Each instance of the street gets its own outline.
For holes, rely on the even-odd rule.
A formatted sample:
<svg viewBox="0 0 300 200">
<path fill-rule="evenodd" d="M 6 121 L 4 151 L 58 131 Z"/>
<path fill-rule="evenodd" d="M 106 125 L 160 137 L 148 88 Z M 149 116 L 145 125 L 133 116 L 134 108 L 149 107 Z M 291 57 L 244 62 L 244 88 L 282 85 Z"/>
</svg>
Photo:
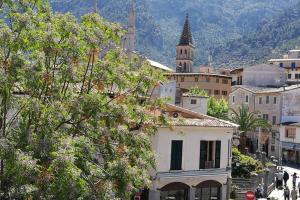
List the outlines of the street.
<svg viewBox="0 0 300 200">
<path fill-rule="evenodd" d="M 292 183 L 292 179 L 291 175 L 295 173 L 295 171 L 300 178 L 300 175 L 300 169 L 298 168 L 294 168 L 285 166 L 284 169 L 285 170 L 289 173 L 290 177 L 287 184 L 290 190 L 291 191 L 293 187 Z M 269 197 L 272 199 L 284 200 L 284 197 L 283 190 L 279 190 L 275 189 L 270 195 Z M 299 177 L 297 180 L 296 186 L 297 188 L 298 183 L 300 180 L 300 179 Z M 300 196 L 299 193 L 298 194 L 298 196 Z M 298 188 L 295 189 L 297 189 L 298 192 L 298 189 Z M 300 197 L 297 198 L 300 199 Z"/>
</svg>

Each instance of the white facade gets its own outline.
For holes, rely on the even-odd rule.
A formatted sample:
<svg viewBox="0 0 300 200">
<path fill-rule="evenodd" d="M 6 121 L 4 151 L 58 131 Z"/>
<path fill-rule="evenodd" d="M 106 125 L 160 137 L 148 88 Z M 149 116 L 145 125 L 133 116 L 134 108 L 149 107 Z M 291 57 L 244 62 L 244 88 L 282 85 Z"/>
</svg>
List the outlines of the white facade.
<svg viewBox="0 0 300 200">
<path fill-rule="evenodd" d="M 174 105 L 175 104 L 176 86 L 176 81 L 174 80 L 170 80 L 166 83 L 162 84 L 155 88 L 152 94 L 152 97 L 161 98 L 167 98 L 169 103 Z"/>
<path fill-rule="evenodd" d="M 282 103 L 283 101 L 282 110 L 282 117 L 281 122 L 300 122 L 300 87 L 296 86 L 290 86 L 289 88 L 293 87 L 295 88 L 288 90 L 286 88 L 284 92 L 282 92 L 282 99 L 283 97 Z"/>
<path fill-rule="evenodd" d="M 154 178 L 152 188 L 150 188 L 149 199 L 153 200 L 166 199 L 163 195 L 164 188 L 167 187 L 173 183 L 177 183 L 184 184 L 188 189 L 188 199 L 190 200 L 199 199 L 199 190 L 198 186 L 202 184 L 203 190 L 210 185 L 214 185 L 217 184 L 219 189 L 219 195 L 217 199 L 225 200 L 227 196 L 228 179 L 231 179 L 231 142 L 232 136 L 237 126 L 235 128 L 231 127 L 212 127 L 190 126 L 176 126 L 171 130 L 168 128 L 159 128 L 157 134 L 152 139 L 152 145 L 157 157 L 157 164 L 156 171 L 151 174 Z M 204 169 L 200 169 L 200 141 L 212 141 L 210 142 L 219 141 L 220 143 L 220 167 L 209 167 Z M 172 141 L 182 141 L 182 170 L 171 170 L 171 161 Z M 212 156 L 214 155 L 216 150 L 213 150 Z M 214 156 L 213 159 L 217 159 Z"/>
<path fill-rule="evenodd" d="M 182 98 L 181 107 L 185 108 L 195 112 L 203 114 L 207 114 L 207 107 L 208 99 L 207 97 L 195 96 L 183 96 Z"/>
<path fill-rule="evenodd" d="M 282 156 L 283 161 L 293 162 L 299 164 L 300 162 L 300 123 L 294 123 L 290 124 L 284 124 L 280 126 L 280 142 L 281 151 L 280 153 Z"/>
</svg>

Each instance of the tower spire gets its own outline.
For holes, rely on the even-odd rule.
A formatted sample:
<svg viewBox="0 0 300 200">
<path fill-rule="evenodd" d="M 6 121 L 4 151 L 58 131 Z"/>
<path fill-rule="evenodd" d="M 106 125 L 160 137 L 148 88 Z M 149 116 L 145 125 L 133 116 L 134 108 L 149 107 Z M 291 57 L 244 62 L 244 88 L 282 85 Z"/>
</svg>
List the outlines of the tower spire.
<svg viewBox="0 0 300 200">
<path fill-rule="evenodd" d="M 195 47 L 194 49 L 192 35 L 190 30 L 189 17 L 187 13 L 185 20 L 182 33 L 180 39 L 179 43 L 176 47 L 176 72 L 190 73 L 193 72 L 193 67 L 194 53 Z"/>
<path fill-rule="evenodd" d="M 193 45 L 193 40 L 192 35 L 190 29 L 189 19 L 189 15 L 187 13 L 186 15 L 185 21 L 184 25 L 180 40 L 178 45 Z"/>
</svg>

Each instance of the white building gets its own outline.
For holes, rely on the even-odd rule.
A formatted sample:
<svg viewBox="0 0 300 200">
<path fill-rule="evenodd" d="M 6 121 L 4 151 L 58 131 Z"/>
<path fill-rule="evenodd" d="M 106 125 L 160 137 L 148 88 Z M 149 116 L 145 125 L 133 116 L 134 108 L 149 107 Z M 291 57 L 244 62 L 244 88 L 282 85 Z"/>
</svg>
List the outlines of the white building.
<svg viewBox="0 0 300 200">
<path fill-rule="evenodd" d="M 282 159 L 285 161 L 290 161 L 299 164 L 300 162 L 300 123 L 293 123 L 289 122 L 291 123 L 285 123 L 281 124 L 280 129 L 280 137 L 282 152 Z"/>
<path fill-rule="evenodd" d="M 270 64 L 274 64 L 281 68 L 285 70 L 287 81 L 288 84 L 295 84 L 299 83 L 300 75 L 300 50 L 296 49 L 295 50 L 291 50 L 287 53 L 289 54 L 284 55 L 283 58 L 277 59 L 271 59 L 268 61 Z"/>
<path fill-rule="evenodd" d="M 187 94 L 183 94 L 182 97 L 181 107 L 182 107 L 189 110 L 199 113 L 204 114 L 206 115 L 207 113 L 208 97 L 202 96 L 191 95 Z"/>
<path fill-rule="evenodd" d="M 225 200 L 228 196 L 227 192 L 228 182 L 231 177 L 231 155 L 232 139 L 233 133 L 237 130 L 238 126 L 232 123 L 214 118 L 169 104 L 164 112 L 173 118 L 172 123 L 172 128 L 168 127 L 160 127 L 157 134 L 152 139 L 152 145 L 154 150 L 157 155 L 157 163 L 156 170 L 151 173 L 153 180 L 153 184 L 149 192 L 149 200 L 184 199 L 194 200 L 197 199 L 208 199 Z"/>
</svg>

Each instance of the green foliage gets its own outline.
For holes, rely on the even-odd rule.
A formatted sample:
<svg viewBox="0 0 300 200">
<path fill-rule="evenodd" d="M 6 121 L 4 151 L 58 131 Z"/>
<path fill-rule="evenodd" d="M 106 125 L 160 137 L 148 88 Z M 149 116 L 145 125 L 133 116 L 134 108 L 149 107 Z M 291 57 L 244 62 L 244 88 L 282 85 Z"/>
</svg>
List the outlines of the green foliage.
<svg viewBox="0 0 300 200">
<path fill-rule="evenodd" d="M 1 199 L 129 199 L 130 194 L 150 184 L 149 169 L 155 167 L 155 161 L 151 146 L 150 138 L 157 130 L 156 124 L 166 121 L 163 116 L 150 115 L 149 111 L 162 107 L 163 100 L 150 98 L 143 99 L 164 77 L 146 62 L 139 61 L 135 56 L 130 61 L 119 47 L 120 37 L 123 33 L 119 25 L 107 22 L 96 14 L 85 14 L 79 21 L 71 14 L 54 14 L 46 1 L 38 0 L 14 1 L 7 0 L 2 3 L 1 15 L 6 17 L 0 24 L 0 176 L 1 180 L 0 189 Z"/>
<path fill-rule="evenodd" d="M 300 23 L 299 19 L 300 13 L 300 1 L 297 4 L 286 9 L 281 12 L 271 20 L 261 22 L 257 29 L 241 38 L 236 39 L 218 47 L 214 50 L 213 54 L 216 59 L 216 64 L 223 64 L 227 66 L 245 66 L 258 63 L 265 62 L 269 59 L 274 58 L 281 58 L 288 50 L 296 48 L 300 45 L 299 31 Z"/>
<path fill-rule="evenodd" d="M 187 95 L 198 96 L 208 97 L 209 96 L 207 92 L 197 87 L 194 87 L 190 89 L 188 93 L 186 93 Z"/>
<path fill-rule="evenodd" d="M 250 178 L 252 173 L 256 173 L 256 174 L 264 172 L 263 171 L 263 166 L 261 162 L 252 158 L 252 157 L 242 154 L 237 148 L 233 148 L 232 151 L 233 158 L 232 161 L 232 177 L 235 178 Z M 239 163 L 238 165 L 236 164 Z"/>
<path fill-rule="evenodd" d="M 223 98 L 219 100 L 213 97 L 210 97 L 208 101 L 208 115 L 211 116 L 222 119 L 228 119 L 228 102 Z"/>
<path fill-rule="evenodd" d="M 239 130 L 245 135 L 248 133 L 246 132 L 252 131 L 259 127 L 266 129 L 270 129 L 271 127 L 271 125 L 265 120 L 257 116 L 257 113 L 250 112 L 248 107 L 247 106 L 243 104 L 242 106 L 238 108 L 238 111 L 232 110 L 231 109 L 232 113 L 230 120 L 234 123 L 238 124 L 239 126 Z"/>
</svg>

